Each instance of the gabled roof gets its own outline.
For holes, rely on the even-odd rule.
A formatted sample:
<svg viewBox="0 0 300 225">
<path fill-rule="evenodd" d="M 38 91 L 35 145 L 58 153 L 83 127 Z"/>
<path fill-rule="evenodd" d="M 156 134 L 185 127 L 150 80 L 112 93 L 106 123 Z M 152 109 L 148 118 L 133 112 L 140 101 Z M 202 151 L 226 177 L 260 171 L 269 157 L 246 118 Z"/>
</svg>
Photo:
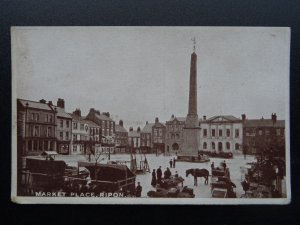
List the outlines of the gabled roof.
<svg viewBox="0 0 300 225">
<path fill-rule="evenodd" d="M 153 127 L 165 127 L 165 125 L 159 122 L 158 123 L 154 123 Z"/>
<path fill-rule="evenodd" d="M 149 123 L 145 125 L 141 132 L 144 133 L 152 133 L 152 128 L 154 124 L 155 123 Z"/>
<path fill-rule="evenodd" d="M 210 118 L 208 118 L 207 120 L 203 120 L 200 122 L 205 122 L 222 121 L 237 122 L 242 122 L 242 120 L 238 118 L 231 115 L 217 115 L 219 116 L 214 116 Z"/>
<path fill-rule="evenodd" d="M 53 109 L 46 103 L 44 103 L 33 101 L 21 99 L 18 99 L 21 104 L 23 107 L 27 107 L 26 104 L 27 102 L 28 104 L 28 108 L 38 109 L 43 110 L 53 111 Z"/>
<path fill-rule="evenodd" d="M 127 133 L 127 130 L 122 126 L 118 124 L 116 124 L 115 127 L 115 132 L 122 132 Z"/>
<path fill-rule="evenodd" d="M 85 117 L 82 118 L 84 118 L 83 121 L 91 127 L 101 127 L 94 122 L 89 120 L 84 119 L 86 118 Z"/>
<path fill-rule="evenodd" d="M 140 133 L 134 130 L 133 131 L 129 131 L 128 133 L 128 137 L 140 137 Z"/>
<path fill-rule="evenodd" d="M 285 120 L 278 120 L 274 123 L 272 119 L 248 119 L 244 122 L 243 126 L 246 127 L 256 128 L 257 127 L 273 127 L 284 128 L 285 126 Z"/>
<path fill-rule="evenodd" d="M 111 118 L 106 116 L 107 115 L 99 114 L 95 114 L 95 117 L 100 120 L 111 121 L 113 121 Z"/>
<path fill-rule="evenodd" d="M 54 106 L 51 107 L 54 109 L 56 107 L 57 112 L 57 116 L 59 117 L 72 119 L 71 118 L 73 117 L 71 116 L 67 113 L 66 113 L 64 109 L 60 107 Z"/>
<path fill-rule="evenodd" d="M 72 118 L 74 122 L 84 121 L 84 117 L 81 117 L 72 113 L 68 113 Z"/>
<path fill-rule="evenodd" d="M 176 120 L 180 121 L 181 122 L 185 122 L 186 121 L 186 117 L 173 117 L 172 119 L 172 116 L 168 122 L 170 122 Z"/>
</svg>

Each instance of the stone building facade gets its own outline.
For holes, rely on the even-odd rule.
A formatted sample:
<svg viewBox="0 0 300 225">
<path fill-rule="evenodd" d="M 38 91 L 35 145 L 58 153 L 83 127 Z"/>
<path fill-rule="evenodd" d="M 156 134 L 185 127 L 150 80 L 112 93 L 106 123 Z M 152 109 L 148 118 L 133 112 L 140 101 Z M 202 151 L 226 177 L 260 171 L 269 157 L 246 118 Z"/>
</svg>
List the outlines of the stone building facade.
<svg viewBox="0 0 300 225">
<path fill-rule="evenodd" d="M 185 125 L 185 123 L 186 117 L 176 117 L 173 115 L 172 115 L 170 120 L 168 121 L 166 121 L 166 126 L 165 145 L 165 152 L 180 152 L 182 148 L 183 142 L 183 129 Z"/>
<path fill-rule="evenodd" d="M 121 120 L 118 122 L 120 123 L 115 125 L 115 147 L 117 152 L 126 152 L 127 149 L 128 151 L 128 133 L 126 129 L 125 129 L 123 125 L 123 121 Z"/>
<path fill-rule="evenodd" d="M 208 119 L 207 120 L 205 115 L 199 123 L 201 129 L 200 136 L 200 149 L 198 150 L 210 151 L 223 152 L 221 151 L 227 152 L 231 152 L 233 153 L 242 151 L 243 137 L 243 125 L 242 120 L 233 116 L 229 115 L 218 115 L 220 116 L 215 116 Z"/>
<path fill-rule="evenodd" d="M 140 135 L 141 131 L 139 126 L 136 131 L 131 127 L 129 128 L 128 137 L 128 141 L 129 151 L 133 153 L 136 153 L 140 151 L 141 143 Z"/>
<path fill-rule="evenodd" d="M 153 151 L 157 152 L 158 153 L 164 153 L 165 151 L 165 143 L 166 129 L 165 125 L 159 122 L 159 118 L 157 117 L 156 116 L 154 125 L 152 127 L 152 135 L 153 147 Z"/>
<path fill-rule="evenodd" d="M 141 139 L 141 151 L 144 153 L 152 153 L 153 149 L 152 136 L 152 128 L 154 125 L 154 123 L 148 123 L 148 121 L 146 121 L 146 123 L 144 127 L 141 131 L 140 135 Z"/>
<path fill-rule="evenodd" d="M 47 103 L 44 99 L 40 100 L 39 102 L 21 99 L 17 99 L 17 135 L 18 155 L 21 156 L 34 155 L 38 155 L 44 151 L 56 151 L 56 112 L 57 114 L 56 108 L 51 108 L 52 102 Z"/>
</svg>

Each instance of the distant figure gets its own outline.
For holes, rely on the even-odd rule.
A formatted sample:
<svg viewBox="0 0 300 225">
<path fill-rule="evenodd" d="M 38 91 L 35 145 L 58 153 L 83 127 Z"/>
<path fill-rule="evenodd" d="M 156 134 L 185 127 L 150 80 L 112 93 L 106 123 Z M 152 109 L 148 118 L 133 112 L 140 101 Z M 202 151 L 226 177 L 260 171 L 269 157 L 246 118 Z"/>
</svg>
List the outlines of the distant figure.
<svg viewBox="0 0 300 225">
<path fill-rule="evenodd" d="M 152 176 L 151 184 L 154 188 L 155 187 L 157 182 L 156 179 L 156 173 L 155 169 L 153 169 Z"/>
<path fill-rule="evenodd" d="M 174 178 L 178 178 L 179 176 L 177 171 L 176 171 L 174 176 L 176 177 Z"/>
<path fill-rule="evenodd" d="M 173 158 L 173 168 L 175 168 L 176 160 L 177 159 Z"/>
<path fill-rule="evenodd" d="M 141 197 L 142 189 L 142 185 L 141 187 L 140 182 L 138 182 L 138 184 L 136 188 L 136 197 Z"/>
<path fill-rule="evenodd" d="M 201 156 L 199 152 L 198 153 L 198 160 L 201 160 Z"/>
<path fill-rule="evenodd" d="M 223 163 L 224 171 L 226 170 L 226 166 L 227 166 L 225 161 L 225 159 Z"/>
<path fill-rule="evenodd" d="M 159 182 L 160 181 L 162 177 L 162 172 L 161 167 L 160 165 L 156 172 L 157 176 L 157 182 Z"/>
<path fill-rule="evenodd" d="M 169 162 L 170 168 L 172 168 L 172 165 L 173 163 L 171 158 Z"/>
<path fill-rule="evenodd" d="M 214 170 L 214 162 L 212 162 L 211 165 L 211 170 Z"/>
<path fill-rule="evenodd" d="M 164 179 L 169 179 L 171 176 L 172 175 L 170 169 L 167 167 L 166 171 L 164 173 Z"/>
</svg>

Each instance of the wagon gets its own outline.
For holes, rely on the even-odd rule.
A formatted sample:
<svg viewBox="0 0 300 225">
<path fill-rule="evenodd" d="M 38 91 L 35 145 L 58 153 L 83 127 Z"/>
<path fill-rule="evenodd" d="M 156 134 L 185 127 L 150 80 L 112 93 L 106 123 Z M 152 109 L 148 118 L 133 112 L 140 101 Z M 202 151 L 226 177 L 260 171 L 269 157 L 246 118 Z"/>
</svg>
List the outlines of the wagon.
<svg viewBox="0 0 300 225">
<path fill-rule="evenodd" d="M 161 188 L 157 188 L 156 191 L 149 191 L 147 194 L 148 197 L 157 198 L 194 198 L 195 196 L 193 192 L 193 189 L 186 186 L 184 187 L 174 187 L 169 189 Z"/>
</svg>

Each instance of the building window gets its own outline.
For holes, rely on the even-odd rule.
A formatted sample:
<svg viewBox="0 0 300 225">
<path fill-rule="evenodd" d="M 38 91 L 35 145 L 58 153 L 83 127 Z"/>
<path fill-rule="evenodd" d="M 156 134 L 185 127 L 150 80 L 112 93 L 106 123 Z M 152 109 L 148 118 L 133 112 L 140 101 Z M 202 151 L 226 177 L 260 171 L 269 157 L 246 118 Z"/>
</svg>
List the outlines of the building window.
<svg viewBox="0 0 300 225">
<path fill-rule="evenodd" d="M 262 129 L 259 129 L 258 133 L 261 137 L 262 133 Z"/>
<path fill-rule="evenodd" d="M 211 144 L 212 150 L 215 150 L 215 143 L 213 141 Z"/>
<path fill-rule="evenodd" d="M 219 130 L 219 137 L 222 137 L 222 130 Z"/>
<path fill-rule="evenodd" d="M 44 141 L 44 150 L 48 150 L 48 141 Z"/>
<path fill-rule="evenodd" d="M 80 152 L 83 152 L 84 150 L 84 145 L 80 145 Z"/>
<path fill-rule="evenodd" d="M 48 122 L 49 120 L 49 115 L 47 113 L 45 116 L 45 122 Z"/>
<path fill-rule="evenodd" d="M 33 143 L 33 147 L 34 149 L 32 150 L 37 151 L 38 149 L 38 145 L 37 141 L 34 141 Z"/>
<path fill-rule="evenodd" d="M 80 124 L 80 129 L 81 131 L 84 130 L 84 124 Z"/>
<path fill-rule="evenodd" d="M 228 142 L 226 142 L 226 149 L 229 150 L 230 150 L 230 143 Z"/>
<path fill-rule="evenodd" d="M 28 142 L 28 151 L 32 151 L 32 141 L 30 139 Z"/>
<path fill-rule="evenodd" d="M 78 129 L 77 123 L 73 123 L 73 129 L 76 130 Z"/>
<path fill-rule="evenodd" d="M 77 152 L 77 146 L 75 145 L 73 145 L 73 152 Z"/>
<path fill-rule="evenodd" d="M 63 128 L 63 120 L 60 120 L 60 127 Z"/>
<path fill-rule="evenodd" d="M 48 127 L 48 131 L 47 134 L 48 132 L 48 137 L 52 136 L 52 128 L 50 127 Z"/>
<path fill-rule="evenodd" d="M 238 138 L 239 138 L 239 129 L 235 129 L 235 137 Z"/>
<path fill-rule="evenodd" d="M 69 128 L 69 121 L 67 119 L 66 123 L 66 127 Z"/>
<path fill-rule="evenodd" d="M 218 150 L 221 151 L 223 150 L 223 147 L 222 142 L 219 142 L 218 145 Z"/>
<path fill-rule="evenodd" d="M 176 134 L 176 139 L 179 139 L 179 134 Z"/>
<path fill-rule="evenodd" d="M 63 140 L 63 132 L 60 132 L 60 140 Z"/>
<path fill-rule="evenodd" d="M 73 134 L 73 141 L 77 141 L 77 135 L 75 134 Z"/>
<path fill-rule="evenodd" d="M 39 136 L 39 126 L 34 126 L 34 136 L 37 136 L 35 137 Z"/>
<path fill-rule="evenodd" d="M 235 145 L 235 150 L 239 150 L 240 146 L 237 142 Z"/>
<path fill-rule="evenodd" d="M 207 129 L 203 129 L 203 136 L 206 137 L 207 137 Z"/>
<path fill-rule="evenodd" d="M 229 137 L 230 137 L 230 129 L 226 129 L 226 136 Z"/>
<path fill-rule="evenodd" d="M 205 141 L 203 144 L 203 149 L 207 149 L 207 143 Z"/>
<path fill-rule="evenodd" d="M 51 124 L 52 120 L 52 115 L 49 115 L 49 121 Z"/>
<path fill-rule="evenodd" d="M 69 140 L 69 132 L 66 132 L 66 140 Z"/>
<path fill-rule="evenodd" d="M 215 137 L 215 129 L 212 129 L 212 137 Z"/>
</svg>

